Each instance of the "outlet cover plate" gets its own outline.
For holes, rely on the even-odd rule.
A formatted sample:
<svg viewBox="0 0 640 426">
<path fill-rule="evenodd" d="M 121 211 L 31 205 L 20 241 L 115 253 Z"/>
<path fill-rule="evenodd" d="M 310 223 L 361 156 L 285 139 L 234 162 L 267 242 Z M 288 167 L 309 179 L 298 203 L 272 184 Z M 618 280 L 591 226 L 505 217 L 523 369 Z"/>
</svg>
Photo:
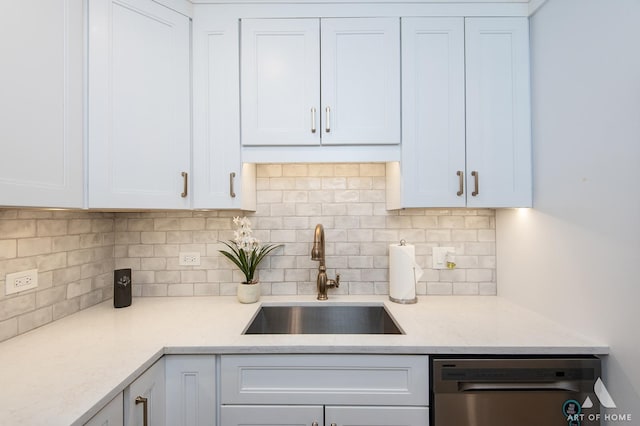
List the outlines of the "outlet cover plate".
<svg viewBox="0 0 640 426">
<path fill-rule="evenodd" d="M 455 247 L 433 247 L 432 252 L 432 269 L 448 269 L 446 265 L 446 257 L 448 253 L 455 253 Z"/>
<path fill-rule="evenodd" d="M 38 269 L 33 269 L 20 272 L 12 273 L 6 275 L 6 295 L 12 294 L 35 288 L 38 286 Z"/>
<path fill-rule="evenodd" d="M 200 265 L 200 253 L 198 252 L 183 252 L 179 253 L 179 265 L 184 266 L 196 266 Z"/>
</svg>

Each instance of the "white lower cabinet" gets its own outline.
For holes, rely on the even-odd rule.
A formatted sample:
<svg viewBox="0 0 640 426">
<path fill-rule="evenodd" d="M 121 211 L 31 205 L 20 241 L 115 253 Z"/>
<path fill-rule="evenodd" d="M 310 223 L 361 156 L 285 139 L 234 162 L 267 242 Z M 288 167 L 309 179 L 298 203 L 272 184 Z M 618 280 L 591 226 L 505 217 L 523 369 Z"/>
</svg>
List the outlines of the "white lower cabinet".
<svg viewBox="0 0 640 426">
<path fill-rule="evenodd" d="M 166 355 L 165 360 L 166 384 L 166 424 L 173 426 L 216 426 L 216 402 L 215 355 Z"/>
<path fill-rule="evenodd" d="M 429 421 L 428 407 L 394 407 L 342 406 L 321 406 L 269 405 L 239 405 L 229 406 L 222 406 L 221 415 L 221 424 L 225 426 L 357 426 L 365 425 L 370 426 L 427 426 Z"/>
<path fill-rule="evenodd" d="M 117 396 L 88 421 L 84 426 L 122 426 L 124 421 L 123 404 L 123 393 L 119 393 Z"/>
<path fill-rule="evenodd" d="M 313 406 L 277 405 L 226 405 L 221 408 L 221 425 L 227 426 L 318 426 L 323 424 L 323 406 L 319 405 Z"/>
<path fill-rule="evenodd" d="M 429 423 L 428 406 L 428 357 L 420 355 L 300 355 L 221 355 L 221 422 L 223 426 L 242 425 L 269 425 L 346 426 L 350 425 L 425 426 Z"/>
<path fill-rule="evenodd" d="M 427 426 L 429 423 L 429 416 L 428 407 L 392 407 L 376 406 L 372 407 L 362 406 L 327 406 L 325 409 L 325 425 L 330 426 L 358 426 L 362 425 L 373 426 Z"/>
<path fill-rule="evenodd" d="M 150 425 L 157 426 L 162 426 L 166 425 L 165 412 L 165 359 L 161 358 L 135 380 L 124 392 L 124 426 L 131 426 Z"/>
</svg>

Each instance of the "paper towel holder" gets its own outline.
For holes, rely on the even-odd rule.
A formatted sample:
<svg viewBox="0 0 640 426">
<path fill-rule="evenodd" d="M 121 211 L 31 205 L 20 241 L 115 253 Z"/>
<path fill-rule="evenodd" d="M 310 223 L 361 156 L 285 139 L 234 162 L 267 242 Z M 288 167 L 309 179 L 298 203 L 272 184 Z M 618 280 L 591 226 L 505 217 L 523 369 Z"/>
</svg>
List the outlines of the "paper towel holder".
<svg viewBox="0 0 640 426">
<path fill-rule="evenodd" d="M 389 300 L 395 303 L 402 304 L 414 304 L 418 302 L 417 293 L 414 298 L 410 299 L 405 299 L 395 298 L 391 296 L 391 294 L 389 296 Z M 402 246 L 406 246 L 407 244 L 405 239 L 401 239 L 399 245 Z M 417 283 L 415 266 L 413 269 L 414 277 L 414 285 Z M 391 293 L 391 289 L 390 288 L 390 293 Z"/>
</svg>

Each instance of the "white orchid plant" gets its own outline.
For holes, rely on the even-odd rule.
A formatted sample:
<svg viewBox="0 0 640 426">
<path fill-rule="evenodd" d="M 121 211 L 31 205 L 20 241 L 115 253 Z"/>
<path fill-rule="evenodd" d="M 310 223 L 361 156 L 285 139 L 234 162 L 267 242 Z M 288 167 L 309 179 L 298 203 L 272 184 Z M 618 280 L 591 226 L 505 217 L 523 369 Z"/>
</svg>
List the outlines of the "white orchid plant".
<svg viewBox="0 0 640 426">
<path fill-rule="evenodd" d="M 251 221 L 245 217 L 233 217 L 233 223 L 238 227 L 234 232 L 234 239 L 226 242 L 221 242 L 232 251 L 220 250 L 218 251 L 233 262 L 241 271 L 245 276 L 246 281 L 242 284 L 252 284 L 256 282 L 255 273 L 260 262 L 272 251 L 281 246 L 281 244 L 272 244 L 262 245 L 258 239 L 252 236 Z"/>
</svg>

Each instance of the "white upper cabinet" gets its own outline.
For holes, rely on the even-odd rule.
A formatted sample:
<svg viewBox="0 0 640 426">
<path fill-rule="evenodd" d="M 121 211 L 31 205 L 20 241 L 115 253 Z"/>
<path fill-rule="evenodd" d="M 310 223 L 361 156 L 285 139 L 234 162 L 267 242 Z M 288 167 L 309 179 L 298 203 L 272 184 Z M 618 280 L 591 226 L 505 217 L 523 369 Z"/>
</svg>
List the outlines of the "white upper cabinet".
<svg viewBox="0 0 640 426">
<path fill-rule="evenodd" d="M 0 206 L 62 207 L 79 208 L 83 206 L 84 179 L 83 174 L 83 0 L 38 0 L 34 1 L 0 1 L 0 50 L 2 54 L 2 77 L 0 81 L 0 184 Z"/>
<path fill-rule="evenodd" d="M 403 120 L 402 163 L 388 165 L 388 208 L 417 207 L 529 207 L 532 198 L 528 26 L 528 18 L 402 18 Z"/>
<path fill-rule="evenodd" d="M 151 0 L 94 0 L 89 4 L 88 89 L 88 110 L 89 208 L 190 208 L 188 180 L 191 153 L 190 44 L 190 19 Z"/>
<path fill-rule="evenodd" d="M 241 89 L 242 97 L 242 140 L 244 145 L 312 145 L 320 143 L 319 119 L 320 99 L 320 32 L 318 19 L 248 19 L 242 21 L 241 61 L 242 75 Z"/>
<path fill-rule="evenodd" d="M 239 54 L 239 24 L 237 19 L 220 18 L 218 13 L 203 9 L 195 15 L 193 24 L 194 62 L 194 94 L 193 187 L 193 207 L 199 209 L 210 209 L 214 208 L 256 210 L 255 180 L 255 165 L 242 164 L 241 159 L 240 134 L 240 108 L 239 89 L 240 85 Z"/>
<path fill-rule="evenodd" d="M 394 144 L 400 144 L 400 51 L 399 20 L 395 18 L 350 18 L 316 19 L 242 19 L 241 77 L 242 142 L 244 146 Z"/>
<path fill-rule="evenodd" d="M 322 64 L 321 68 L 322 106 L 323 119 L 322 124 L 322 144 L 400 144 L 400 21 L 396 18 L 322 19 Z"/>
<path fill-rule="evenodd" d="M 530 207 L 532 203 L 531 129 L 530 120 L 529 32 L 527 18 L 469 18 L 465 20 L 466 44 L 466 73 L 467 191 L 467 207 Z"/>
<path fill-rule="evenodd" d="M 402 18 L 402 132 L 403 136 L 401 165 L 403 178 L 402 183 L 403 207 L 445 206 L 454 207 L 465 207 L 465 199 L 462 189 L 465 167 L 464 22 L 464 18 Z"/>
</svg>

